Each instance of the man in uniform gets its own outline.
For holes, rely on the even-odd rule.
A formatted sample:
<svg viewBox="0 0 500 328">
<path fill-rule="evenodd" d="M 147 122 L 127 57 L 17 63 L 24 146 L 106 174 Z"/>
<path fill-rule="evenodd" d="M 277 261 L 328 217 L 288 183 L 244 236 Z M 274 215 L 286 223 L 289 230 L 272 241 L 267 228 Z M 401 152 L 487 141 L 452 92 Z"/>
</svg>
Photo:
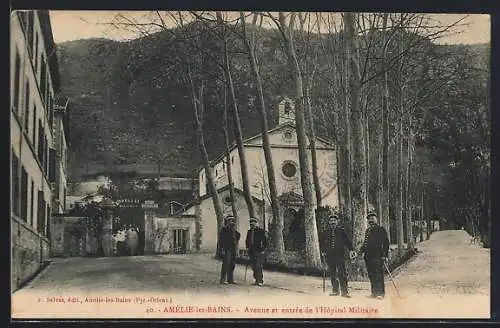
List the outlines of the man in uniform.
<svg viewBox="0 0 500 328">
<path fill-rule="evenodd" d="M 350 298 L 348 291 L 348 281 L 347 272 L 345 264 L 345 256 L 348 250 L 351 258 L 355 256 L 351 239 L 349 237 L 345 231 L 344 228 L 339 225 L 339 219 L 337 214 L 331 214 L 328 218 L 329 227 L 325 232 L 325 236 L 323 239 L 323 249 L 326 250 L 326 262 L 327 262 L 331 277 L 332 289 L 330 296 L 339 296 L 339 284 L 340 286 L 340 293 L 342 297 Z"/>
<path fill-rule="evenodd" d="M 220 247 L 223 257 L 223 261 L 221 271 L 220 284 L 235 284 L 234 279 L 235 260 L 237 248 L 238 243 L 240 239 L 240 233 L 236 229 L 236 222 L 234 216 L 228 216 L 226 219 L 226 224 L 221 230 L 219 238 L 219 243 Z"/>
<path fill-rule="evenodd" d="M 388 235 L 385 229 L 377 223 L 377 217 L 375 213 L 369 213 L 367 217 L 368 223 L 368 227 L 365 234 L 364 242 L 360 249 L 360 253 L 364 253 L 364 258 L 371 285 L 371 297 L 379 299 L 383 299 L 385 295 L 384 268 L 387 262 L 389 247 L 389 242 Z"/>
<path fill-rule="evenodd" d="M 263 286 L 263 268 L 264 252 L 267 247 L 267 238 L 265 230 L 259 227 L 258 226 L 258 220 L 255 218 L 250 218 L 250 228 L 247 233 L 246 241 L 246 245 L 251 265 L 253 271 L 253 275 L 255 280 L 254 285 Z"/>
</svg>

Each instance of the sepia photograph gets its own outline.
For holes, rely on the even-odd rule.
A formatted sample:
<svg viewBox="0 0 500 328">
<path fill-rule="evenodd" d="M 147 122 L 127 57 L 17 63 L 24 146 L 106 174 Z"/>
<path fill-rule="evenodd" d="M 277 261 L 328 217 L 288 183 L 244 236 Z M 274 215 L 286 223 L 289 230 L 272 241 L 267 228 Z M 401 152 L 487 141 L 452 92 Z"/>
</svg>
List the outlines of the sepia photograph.
<svg viewBox="0 0 500 328">
<path fill-rule="evenodd" d="M 200 11 L 13 10 L 10 14 L 10 107 L 11 319 L 301 319 L 490 319 L 491 220 L 490 15 L 473 13 Z"/>
</svg>

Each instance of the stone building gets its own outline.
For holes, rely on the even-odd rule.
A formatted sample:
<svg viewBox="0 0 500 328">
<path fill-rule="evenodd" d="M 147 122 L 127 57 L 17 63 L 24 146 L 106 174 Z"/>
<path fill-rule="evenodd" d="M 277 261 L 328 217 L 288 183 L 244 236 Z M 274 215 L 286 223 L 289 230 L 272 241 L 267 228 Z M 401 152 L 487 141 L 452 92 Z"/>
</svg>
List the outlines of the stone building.
<svg viewBox="0 0 500 328">
<path fill-rule="evenodd" d="M 298 214 L 303 205 L 302 191 L 300 178 L 299 153 L 295 128 L 293 103 L 286 97 L 278 104 L 279 116 L 279 121 L 277 126 L 268 131 L 275 173 L 278 195 L 284 216 L 284 229 L 285 245 L 288 249 L 292 243 L 288 241 L 301 221 Z M 223 153 L 213 161 L 212 173 L 223 207 L 225 214 L 232 213 L 227 172 L 227 166 L 231 167 L 232 177 L 236 196 L 235 202 L 239 219 L 237 226 L 242 235 L 239 247 L 244 248 L 245 234 L 249 227 L 247 206 L 242 192 L 243 188 L 238 150 L 234 144 L 230 149 L 229 158 Z M 268 229 L 272 214 L 265 159 L 262 143 L 262 137 L 260 134 L 244 140 L 244 148 L 248 169 L 250 187 L 260 224 Z M 196 173 L 199 183 L 198 201 L 187 207 L 187 211 L 194 211 L 199 218 L 202 232 L 200 249 L 209 251 L 216 250 L 217 236 L 216 216 L 208 189 L 205 169 L 201 168 Z M 334 207 L 338 205 L 338 193 L 336 177 L 336 153 L 334 144 L 317 136 L 316 143 L 318 173 L 321 187 L 322 203 Z"/>
<path fill-rule="evenodd" d="M 37 272 L 49 256 L 50 244 L 50 234 L 49 221 L 52 212 L 61 210 L 60 206 L 55 206 L 56 201 L 64 204 L 63 193 L 54 194 L 54 189 L 56 182 L 56 148 L 60 141 L 66 139 L 65 132 L 54 133 L 53 125 L 60 126 L 54 112 L 54 100 L 60 89 L 58 64 L 48 11 L 16 11 L 10 15 L 10 133 L 11 155 L 11 204 L 12 286 L 14 291 Z"/>
</svg>

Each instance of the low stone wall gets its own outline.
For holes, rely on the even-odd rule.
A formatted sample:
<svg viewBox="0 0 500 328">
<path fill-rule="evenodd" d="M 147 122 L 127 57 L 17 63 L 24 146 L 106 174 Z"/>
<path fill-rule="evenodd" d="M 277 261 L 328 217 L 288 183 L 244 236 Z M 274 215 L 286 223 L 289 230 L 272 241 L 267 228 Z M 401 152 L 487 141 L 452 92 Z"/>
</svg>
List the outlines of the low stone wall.
<svg viewBox="0 0 500 328">
<path fill-rule="evenodd" d="M 50 254 L 50 242 L 46 237 L 42 236 L 27 224 L 23 222 L 16 217 L 12 217 L 11 224 L 11 237 L 12 254 L 11 267 L 12 291 L 19 289 L 25 283 L 34 277 L 48 262 Z"/>
</svg>

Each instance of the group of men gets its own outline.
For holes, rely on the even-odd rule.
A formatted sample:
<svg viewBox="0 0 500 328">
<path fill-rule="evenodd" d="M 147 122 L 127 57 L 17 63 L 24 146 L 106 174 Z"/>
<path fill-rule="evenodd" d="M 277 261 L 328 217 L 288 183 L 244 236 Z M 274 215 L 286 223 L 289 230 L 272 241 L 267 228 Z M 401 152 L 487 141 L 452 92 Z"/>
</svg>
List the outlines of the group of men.
<svg viewBox="0 0 500 328">
<path fill-rule="evenodd" d="M 333 213 L 328 216 L 328 226 L 321 238 L 322 260 L 328 265 L 332 287 L 331 296 L 340 296 L 350 298 L 348 290 L 348 276 L 346 268 L 346 258 L 348 253 L 351 259 L 355 259 L 359 255 L 354 249 L 352 241 L 339 221 L 338 215 Z M 375 212 L 367 215 L 368 224 L 363 243 L 359 249 L 359 254 L 364 254 L 364 259 L 371 286 L 371 293 L 369 297 L 383 299 L 385 295 L 384 268 L 387 264 L 389 249 L 389 241 L 387 231 L 379 225 Z M 236 222 L 234 216 L 228 216 L 225 225 L 221 230 L 219 237 L 219 245 L 223 258 L 220 281 L 221 284 L 236 284 L 234 280 L 234 271 L 237 248 L 241 235 L 236 228 Z M 250 217 L 250 228 L 247 233 L 246 240 L 246 246 L 255 281 L 254 285 L 263 286 L 263 267 L 264 255 L 268 242 L 266 231 L 258 226 L 258 220 Z"/>
<path fill-rule="evenodd" d="M 345 263 L 347 251 L 351 259 L 355 259 L 357 255 L 351 240 L 346 232 L 339 222 L 339 217 L 335 214 L 331 214 L 328 219 L 329 223 L 329 228 L 322 239 L 322 249 L 327 250 L 321 254 L 328 266 L 330 273 L 332 288 L 331 296 L 341 295 L 343 297 L 350 298 L 348 290 L 348 277 Z M 367 216 L 368 224 L 363 243 L 359 249 L 359 253 L 364 255 L 364 259 L 371 287 L 371 293 L 368 297 L 383 299 L 385 295 L 384 268 L 386 266 L 389 253 L 389 241 L 387 231 L 378 224 L 376 213 L 369 213 Z"/>
<path fill-rule="evenodd" d="M 232 216 L 226 217 L 226 224 L 221 230 L 219 238 L 219 244 L 223 257 L 220 284 L 235 284 L 234 277 L 235 260 L 236 256 L 237 248 L 241 235 L 236 228 L 236 219 Z M 263 286 L 263 264 L 265 251 L 268 245 L 268 240 L 266 231 L 258 226 L 258 221 L 255 217 L 249 219 L 250 228 L 247 233 L 246 240 L 246 247 L 253 272 L 253 276 L 255 280 L 254 285 Z"/>
<path fill-rule="evenodd" d="M 133 256 L 137 255 L 137 251 L 139 242 L 138 228 L 135 228 L 130 225 L 126 226 L 123 226 L 118 230 L 116 234 L 114 234 L 114 239 L 116 243 L 116 255 L 121 256 L 128 255 Z"/>
</svg>

